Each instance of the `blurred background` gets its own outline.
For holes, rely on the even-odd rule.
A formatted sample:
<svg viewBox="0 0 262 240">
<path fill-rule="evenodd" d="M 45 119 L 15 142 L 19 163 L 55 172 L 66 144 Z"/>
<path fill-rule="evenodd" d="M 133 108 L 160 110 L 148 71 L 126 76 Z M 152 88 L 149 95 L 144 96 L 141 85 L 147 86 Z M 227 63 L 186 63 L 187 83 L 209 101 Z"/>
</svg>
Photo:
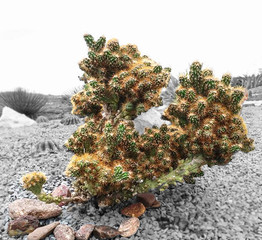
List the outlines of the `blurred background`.
<svg viewBox="0 0 262 240">
<path fill-rule="evenodd" d="M 71 108 L 69 99 L 71 95 L 81 89 L 82 85 L 78 78 L 82 73 L 78 66 L 78 62 L 87 56 L 88 49 L 83 38 L 84 33 L 90 33 L 96 39 L 103 35 L 108 39 L 117 38 L 122 46 L 128 43 L 136 44 L 143 55 L 147 55 L 164 67 L 170 67 L 173 75 L 176 79 L 182 73 L 186 72 L 192 62 L 197 60 L 203 63 L 203 67 L 212 69 L 216 77 L 220 78 L 224 73 L 229 72 L 233 76 L 232 85 L 241 85 L 249 89 L 249 99 L 256 100 L 262 99 L 261 95 L 262 75 L 262 41 L 261 26 L 262 18 L 260 0 L 243 0 L 237 1 L 215 0 L 211 1 L 205 0 L 189 0 L 181 1 L 167 0 L 161 1 L 151 0 L 137 1 L 104 0 L 98 1 L 59 1 L 41 1 L 21 0 L 0 1 L 0 106 L 6 105 L 11 92 L 21 89 L 34 94 L 43 94 L 47 99 L 44 109 L 58 112 L 58 108 L 64 108 L 59 113 L 63 113 Z"/>
</svg>

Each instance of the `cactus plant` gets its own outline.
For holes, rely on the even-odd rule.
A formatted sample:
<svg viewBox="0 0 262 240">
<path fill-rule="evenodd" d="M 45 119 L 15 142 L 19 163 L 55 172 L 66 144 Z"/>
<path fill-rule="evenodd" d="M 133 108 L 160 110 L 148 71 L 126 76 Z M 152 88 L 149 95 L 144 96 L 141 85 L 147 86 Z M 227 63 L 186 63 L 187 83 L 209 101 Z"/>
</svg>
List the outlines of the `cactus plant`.
<svg viewBox="0 0 262 240">
<path fill-rule="evenodd" d="M 67 175 L 75 177 L 75 184 L 76 192 L 80 194 L 90 194 L 111 204 L 127 199 L 140 192 L 145 192 L 152 188 L 160 187 L 164 189 L 170 184 L 174 184 L 178 181 L 190 181 L 193 177 L 202 175 L 201 166 L 205 165 L 224 164 L 230 161 L 232 154 L 239 150 L 247 152 L 253 149 L 253 140 L 246 137 L 247 130 L 239 113 L 243 96 L 243 89 L 239 87 L 234 88 L 230 86 L 231 75 L 224 75 L 221 81 L 213 77 L 211 70 L 202 70 L 202 64 L 195 62 L 191 65 L 189 75 L 180 76 L 180 85 L 176 91 L 176 99 L 164 113 L 164 117 L 173 123 L 168 127 L 165 123 L 159 128 L 146 129 L 144 134 L 139 135 L 134 126 L 133 119 L 154 106 L 163 104 L 160 97 L 161 89 L 167 85 L 170 78 L 170 68 L 164 68 L 146 56 L 141 56 L 136 46 L 129 44 L 121 47 L 116 39 L 109 40 L 106 45 L 106 37 L 100 37 L 96 42 L 91 35 L 85 35 L 84 38 L 89 48 L 88 57 L 79 63 L 80 68 L 85 72 L 81 78 L 85 83 L 84 89 L 71 97 L 73 107 L 72 114 L 87 115 L 84 125 L 80 126 L 68 140 L 66 146 L 75 153 L 66 169 Z"/>
<path fill-rule="evenodd" d="M 69 115 L 71 116 L 68 116 L 62 119 L 60 122 L 61 123 L 65 125 L 69 125 L 78 124 L 80 123 L 80 121 L 79 117 L 73 115 Z"/>
<path fill-rule="evenodd" d="M 38 124 L 41 123 L 49 122 L 49 119 L 47 117 L 43 116 L 38 116 L 36 120 L 36 121 Z"/>
<path fill-rule="evenodd" d="M 23 188 L 28 190 L 35 194 L 35 195 L 39 195 L 42 191 L 42 187 L 43 185 L 46 181 L 46 177 L 44 173 L 40 172 L 32 172 L 27 174 L 22 177 Z"/>
<path fill-rule="evenodd" d="M 165 110 L 164 115 L 167 119 L 171 121 L 173 125 L 179 125 L 186 133 L 184 146 L 181 150 L 184 156 L 196 155 L 201 154 L 207 160 L 209 165 L 220 164 L 225 164 L 229 162 L 233 154 L 239 150 L 247 152 L 253 149 L 253 140 L 247 137 L 247 129 L 242 118 L 239 114 L 244 97 L 245 89 L 241 87 L 230 87 L 231 76 L 228 74 L 223 75 L 221 81 L 213 77 L 212 71 L 208 70 L 201 70 L 202 66 L 199 62 L 194 62 L 190 68 L 189 76 L 185 75 L 181 75 L 179 80 L 181 85 L 177 88 L 175 102 L 170 104 L 170 106 Z"/>
<path fill-rule="evenodd" d="M 95 196 L 114 195 L 121 190 L 123 193 L 121 197 L 129 197 L 133 190 L 131 188 L 142 179 L 158 175 L 162 172 L 169 171 L 171 164 L 169 153 L 162 150 L 155 162 L 154 158 L 154 150 L 151 146 L 156 146 L 159 138 L 164 138 L 164 133 L 155 134 L 155 143 L 150 144 L 151 132 L 144 136 L 149 138 L 148 143 L 144 144 L 144 140 L 140 141 L 139 134 L 135 130 L 132 120 L 140 114 L 155 106 L 161 105 L 160 90 L 167 85 L 170 78 L 170 68 L 164 68 L 146 56 L 141 56 L 136 46 L 131 44 L 120 46 L 116 39 L 109 40 L 106 45 L 105 37 L 100 37 L 96 42 L 91 35 L 85 35 L 84 38 L 89 48 L 88 57 L 78 64 L 84 73 L 81 78 L 85 83 L 84 89 L 71 98 L 73 106 L 72 114 L 87 115 L 84 125 L 80 126 L 67 142 L 66 146 L 75 153 L 67 169 L 67 174 L 76 177 L 76 191 L 83 193 L 90 193 Z M 161 158 L 169 158 L 162 163 Z M 154 169 L 150 169 L 150 165 L 154 165 Z M 138 166 L 139 161 L 144 162 Z M 112 199 L 117 199 L 116 195 Z"/>
<path fill-rule="evenodd" d="M 79 202 L 77 203 L 84 202 L 85 202 L 89 199 L 85 199 L 78 196 L 67 197 L 59 196 L 53 196 L 52 194 L 48 194 L 42 189 L 44 184 L 46 183 L 46 179 L 47 179 L 44 173 L 40 172 L 32 172 L 24 175 L 21 180 L 24 189 L 30 191 L 35 195 L 36 195 L 38 199 L 47 203 L 53 203 L 60 204 L 61 202 L 65 203 L 72 202 Z"/>
<path fill-rule="evenodd" d="M 51 152 L 55 152 L 60 150 L 60 146 L 59 145 L 56 141 L 50 139 L 48 140 L 44 140 L 37 143 L 35 148 L 37 153 L 41 152 L 45 152 L 46 151 Z"/>
</svg>

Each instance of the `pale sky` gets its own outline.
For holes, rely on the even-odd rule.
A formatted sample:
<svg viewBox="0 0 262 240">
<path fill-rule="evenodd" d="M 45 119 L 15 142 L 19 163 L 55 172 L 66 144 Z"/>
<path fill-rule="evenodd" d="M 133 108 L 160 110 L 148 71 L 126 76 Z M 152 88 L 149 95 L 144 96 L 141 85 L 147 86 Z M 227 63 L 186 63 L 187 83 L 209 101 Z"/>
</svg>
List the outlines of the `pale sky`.
<svg viewBox="0 0 262 240">
<path fill-rule="evenodd" d="M 96 39 L 103 35 L 108 39 L 117 38 L 122 46 L 129 43 L 136 44 L 142 55 L 147 55 L 164 67 L 171 67 L 173 76 L 178 78 L 179 74 L 187 71 L 191 63 L 196 60 L 202 62 L 204 68 L 211 68 L 216 76 L 220 78 L 222 74 L 228 72 L 235 76 L 246 74 L 257 74 L 262 66 L 262 0 L 163 0 L 159 1 L 153 0 L 92 0 L 78 0 L 72 1 L 48 0 L 42 1 L 32 0 L 0 1 L 0 91 L 12 90 L 17 87 L 21 87 L 33 92 L 49 94 L 62 94 L 83 83 L 77 78 L 83 74 L 78 66 L 78 62 L 87 56 L 88 49 L 83 38 L 84 33 L 91 33 Z"/>
</svg>

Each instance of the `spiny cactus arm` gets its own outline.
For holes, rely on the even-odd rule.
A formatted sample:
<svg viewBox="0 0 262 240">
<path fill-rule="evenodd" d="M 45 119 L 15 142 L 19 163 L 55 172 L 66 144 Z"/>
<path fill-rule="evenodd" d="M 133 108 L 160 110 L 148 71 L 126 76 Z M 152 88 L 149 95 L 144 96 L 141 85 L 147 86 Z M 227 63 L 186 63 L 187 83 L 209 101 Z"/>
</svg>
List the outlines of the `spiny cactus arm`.
<svg viewBox="0 0 262 240">
<path fill-rule="evenodd" d="M 182 182 L 184 181 L 184 177 L 189 176 L 194 173 L 198 174 L 201 173 L 201 167 L 208 163 L 204 159 L 201 155 L 198 156 L 193 157 L 195 158 L 189 158 L 184 160 L 180 160 L 178 165 L 177 168 L 171 171 L 167 174 L 163 174 L 162 176 L 155 180 L 149 179 L 144 180 L 142 183 L 136 186 L 133 194 L 136 195 L 134 194 L 150 191 L 148 190 L 152 189 L 160 188 L 161 191 L 165 190 L 170 184 L 176 185 L 176 182 Z"/>
<path fill-rule="evenodd" d="M 71 102 L 73 107 L 71 113 L 73 114 L 80 115 L 84 116 L 94 114 L 94 115 L 98 115 L 101 114 L 102 106 L 102 104 L 97 101 L 94 97 L 92 98 L 88 97 L 90 96 L 90 94 L 88 90 L 83 90 L 79 92 L 71 97 Z"/>
<path fill-rule="evenodd" d="M 81 154 L 73 156 L 67 169 L 67 175 L 77 177 L 76 186 L 79 192 L 84 192 L 99 197 L 108 194 L 114 199 L 124 199 L 132 195 L 131 187 L 137 185 L 140 179 L 158 177 L 165 172 L 168 172 L 172 167 L 172 157 L 168 149 L 168 145 L 170 136 L 166 124 L 159 129 L 147 129 L 142 139 L 134 129 L 132 121 L 120 121 L 114 126 L 108 119 L 105 123 L 103 134 L 98 135 L 96 151 L 92 153 Z"/>
<path fill-rule="evenodd" d="M 44 173 L 40 172 L 32 172 L 27 174 L 22 177 L 23 188 L 30 191 L 36 195 L 39 195 L 42 191 L 42 187 L 45 183 L 46 181 L 46 177 Z"/>
<path fill-rule="evenodd" d="M 37 196 L 39 200 L 44 202 L 47 203 L 53 203 L 57 204 L 57 205 L 63 201 L 63 197 L 54 197 L 50 194 L 48 194 L 44 192 L 40 193 L 42 194 L 37 195 Z"/>
<path fill-rule="evenodd" d="M 54 197 L 50 194 L 46 194 L 42 189 L 42 187 L 46 182 L 46 177 L 44 173 L 40 172 L 32 172 L 27 174 L 22 177 L 23 188 L 30 191 L 37 196 L 38 199 L 45 202 L 50 203 L 54 203 L 59 204 L 62 200 L 64 198 L 60 197 Z"/>
<path fill-rule="evenodd" d="M 50 194 L 43 193 L 39 195 L 38 194 L 38 199 L 46 203 L 54 203 L 58 205 L 61 203 L 65 204 L 70 203 L 81 203 L 86 202 L 90 199 L 83 196 L 79 196 L 65 197 L 54 197 Z"/>
<path fill-rule="evenodd" d="M 190 68 L 189 78 L 187 75 L 181 75 L 179 79 L 181 84 L 176 91 L 176 100 L 165 110 L 164 114 L 165 118 L 170 120 L 175 125 L 179 125 L 187 134 L 187 139 L 183 144 L 182 150 L 185 156 L 190 156 L 187 154 L 201 154 L 204 158 L 208 160 L 210 166 L 216 164 L 225 164 L 230 161 L 233 154 L 239 150 L 245 151 L 254 149 L 252 140 L 247 138 L 247 130 L 242 118 L 239 115 L 244 94 L 244 89 L 240 87 L 231 87 L 230 82 L 231 76 L 228 74 L 224 74 L 221 81 L 212 76 L 212 71 L 208 70 L 201 70 L 201 64 L 194 62 Z"/>
<path fill-rule="evenodd" d="M 89 77 L 95 78 L 99 82 L 107 83 L 108 79 L 115 73 L 126 68 L 130 62 L 130 56 L 125 53 L 120 47 L 118 41 L 115 39 L 109 41 L 105 48 L 106 41 L 105 37 L 100 37 L 96 43 L 91 35 L 85 35 L 84 38 L 89 48 L 88 57 L 79 63 L 80 69 L 84 71 Z M 130 53 L 129 48 L 127 48 L 127 53 Z"/>
<path fill-rule="evenodd" d="M 116 192 L 131 185 L 133 174 L 129 171 L 125 170 L 123 163 L 119 161 L 112 162 L 110 165 L 105 163 L 101 157 L 98 157 L 98 154 L 85 154 L 80 156 L 75 155 L 72 158 L 69 165 L 67 166 L 66 175 L 71 176 L 77 177 L 77 181 L 75 182 L 75 186 L 78 192 L 83 194 L 90 194 L 93 196 L 99 196 L 109 194 L 115 191 Z"/>
<path fill-rule="evenodd" d="M 90 34 L 84 36 L 86 42 L 89 47 L 88 57 L 79 63 L 80 68 L 85 72 L 81 79 L 85 81 L 85 89 L 72 97 L 73 113 L 78 114 L 89 114 L 93 111 L 99 113 L 104 108 L 113 118 L 118 111 L 122 112 L 121 117 L 127 119 L 133 119 L 142 112 L 147 110 L 153 106 L 162 105 L 160 95 L 161 89 L 167 85 L 170 78 L 170 68 L 163 68 L 155 62 L 146 56 L 141 56 L 136 46 L 131 44 L 120 46 L 116 39 L 111 39 L 105 45 L 105 38 L 101 37 L 96 43 Z"/>
<path fill-rule="evenodd" d="M 190 82 L 192 86 L 196 90 L 197 94 L 201 93 L 202 87 L 202 74 L 201 70 L 202 68 L 202 64 L 196 61 L 192 65 L 191 63 L 189 74 Z"/>
<path fill-rule="evenodd" d="M 87 118 L 85 124 L 81 125 L 66 142 L 65 145 L 69 150 L 74 152 L 74 153 L 79 155 L 87 153 L 93 153 L 95 150 L 98 143 L 97 141 L 101 138 L 101 129 L 103 129 L 106 122 L 102 119 L 97 119 Z"/>
</svg>

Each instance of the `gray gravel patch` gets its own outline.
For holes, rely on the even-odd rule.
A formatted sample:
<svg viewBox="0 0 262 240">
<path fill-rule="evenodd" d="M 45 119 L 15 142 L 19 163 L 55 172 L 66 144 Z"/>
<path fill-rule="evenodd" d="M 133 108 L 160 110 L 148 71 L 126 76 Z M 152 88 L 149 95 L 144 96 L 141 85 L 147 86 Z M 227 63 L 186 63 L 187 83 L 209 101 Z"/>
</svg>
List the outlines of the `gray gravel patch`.
<svg viewBox="0 0 262 240">
<path fill-rule="evenodd" d="M 175 186 L 171 186 L 163 192 L 155 191 L 156 197 L 163 205 L 158 209 L 149 209 L 140 218 L 141 224 L 137 233 L 129 239 L 210 239 L 232 239 L 245 240 L 262 239 L 262 138 L 261 128 L 262 116 L 262 111 L 261 107 L 247 107 L 243 109 L 242 114 L 249 131 L 249 136 L 255 140 L 255 150 L 247 154 L 239 152 L 233 156 L 233 160 L 225 166 L 203 167 L 205 175 L 197 179 L 195 184 L 180 183 Z M 57 121 L 50 122 L 36 126 L 10 130 L 0 129 L 0 168 L 1 172 L 0 179 L 0 239 L 27 239 L 27 237 L 12 238 L 8 236 L 6 231 L 9 220 L 7 205 L 16 199 L 26 197 L 35 198 L 31 193 L 23 190 L 19 180 L 23 174 L 32 171 L 42 171 L 47 175 L 48 181 L 45 185 L 45 190 L 50 193 L 54 187 L 63 183 L 70 185 L 72 181 L 63 174 L 70 159 L 73 154 L 64 148 L 54 153 L 45 152 L 40 154 L 34 152 L 34 145 L 43 138 L 50 138 L 55 140 L 62 146 L 65 141 L 76 129 L 77 125 L 67 126 L 62 125 Z M 69 225 L 77 231 L 81 225 L 88 223 L 118 227 L 120 223 L 125 217 L 120 214 L 120 210 L 135 199 L 114 206 L 99 210 L 92 199 L 85 204 L 71 204 L 63 207 L 63 213 L 59 217 L 41 221 L 41 225 L 56 221 Z M 45 239 L 55 239 L 52 234 Z M 121 237 L 116 237 L 115 239 L 128 239 Z M 91 236 L 90 240 L 97 239 Z"/>
</svg>

